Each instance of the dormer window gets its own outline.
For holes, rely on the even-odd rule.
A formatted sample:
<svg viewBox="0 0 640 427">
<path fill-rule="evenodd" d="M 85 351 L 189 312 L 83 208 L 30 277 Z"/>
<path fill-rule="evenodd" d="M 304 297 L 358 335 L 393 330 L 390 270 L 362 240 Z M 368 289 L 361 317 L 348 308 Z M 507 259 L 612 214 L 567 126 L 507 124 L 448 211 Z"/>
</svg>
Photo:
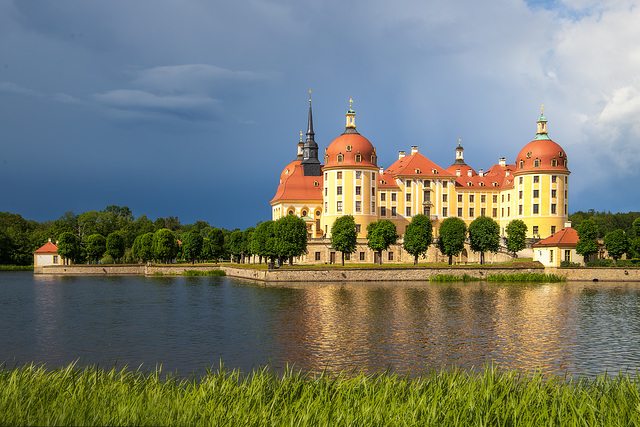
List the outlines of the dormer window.
<svg viewBox="0 0 640 427">
<path fill-rule="evenodd" d="M 521 169 L 525 168 L 524 167 L 524 160 L 520 160 L 519 167 Z"/>
<path fill-rule="evenodd" d="M 561 151 L 559 151 L 559 157 L 563 157 L 563 152 Z"/>
<path fill-rule="evenodd" d="M 289 168 L 285 169 L 285 175 L 288 175 L 289 173 L 289 169 L 287 169 Z"/>
<path fill-rule="evenodd" d="M 492 183 L 494 187 L 498 187 L 498 183 L 496 182 L 494 182 Z"/>
<path fill-rule="evenodd" d="M 346 151 L 349 152 L 353 151 L 352 150 L 352 146 L 351 145 L 347 145 L 346 147 Z"/>
<path fill-rule="evenodd" d="M 383 185 L 387 183 L 386 182 L 385 180 L 381 180 L 380 182 L 382 186 Z"/>
<path fill-rule="evenodd" d="M 415 169 L 415 173 L 417 174 L 421 174 L 421 170 L 419 169 Z"/>
<path fill-rule="evenodd" d="M 470 180 L 468 183 L 467 181 L 468 186 L 473 186 L 473 184 Z"/>
<path fill-rule="evenodd" d="M 327 154 L 325 157 L 325 164 L 329 163 L 329 157 Z"/>
<path fill-rule="evenodd" d="M 485 186 L 484 182 L 480 182 L 480 186 L 483 187 Z"/>
<path fill-rule="evenodd" d="M 355 160 L 357 162 L 362 162 L 362 155 L 358 153 L 357 155 L 356 153 Z"/>
<path fill-rule="evenodd" d="M 434 174 L 438 174 L 438 173 L 437 169 L 433 169 L 432 172 Z"/>
<path fill-rule="evenodd" d="M 551 160 L 551 165 L 552 167 L 556 167 L 557 165 L 557 161 L 555 158 Z"/>
<path fill-rule="evenodd" d="M 343 154 L 338 154 L 337 158 L 337 162 L 340 163 L 342 163 L 344 159 L 344 158 Z"/>
<path fill-rule="evenodd" d="M 371 157 L 371 163 L 374 164 L 375 164 L 375 159 L 376 159 L 375 155 L 372 154 Z"/>
<path fill-rule="evenodd" d="M 539 167 L 540 165 L 540 161 L 537 157 L 534 162 L 534 167 Z"/>
<path fill-rule="evenodd" d="M 526 158 L 529 159 L 531 158 L 531 153 L 532 155 L 531 151 L 530 151 L 526 153 Z"/>
<path fill-rule="evenodd" d="M 318 187 L 319 186 L 319 182 L 318 181 L 314 181 L 314 187 Z"/>
</svg>

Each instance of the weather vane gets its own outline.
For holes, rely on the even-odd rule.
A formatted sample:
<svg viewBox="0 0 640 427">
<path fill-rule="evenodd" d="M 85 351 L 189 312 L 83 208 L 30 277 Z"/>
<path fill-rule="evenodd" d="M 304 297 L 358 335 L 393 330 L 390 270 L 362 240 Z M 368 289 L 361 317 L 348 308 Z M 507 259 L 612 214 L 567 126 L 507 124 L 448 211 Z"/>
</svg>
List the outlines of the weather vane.
<svg viewBox="0 0 640 427">
<path fill-rule="evenodd" d="M 350 101 L 349 99 L 350 104 L 350 108 L 351 110 L 352 106 L 353 101 L 351 95 L 350 97 Z"/>
<path fill-rule="evenodd" d="M 544 104 L 542 104 L 541 109 L 541 115 L 544 115 Z"/>
<path fill-rule="evenodd" d="M 312 91 L 313 90 L 309 89 L 309 101 L 311 104 L 311 97 Z"/>
<path fill-rule="evenodd" d="M 303 133 L 304 132 L 300 131 L 300 142 L 302 142 L 303 138 Z"/>
<path fill-rule="evenodd" d="M 461 144 L 461 137 L 459 137 L 459 147 Z"/>
</svg>

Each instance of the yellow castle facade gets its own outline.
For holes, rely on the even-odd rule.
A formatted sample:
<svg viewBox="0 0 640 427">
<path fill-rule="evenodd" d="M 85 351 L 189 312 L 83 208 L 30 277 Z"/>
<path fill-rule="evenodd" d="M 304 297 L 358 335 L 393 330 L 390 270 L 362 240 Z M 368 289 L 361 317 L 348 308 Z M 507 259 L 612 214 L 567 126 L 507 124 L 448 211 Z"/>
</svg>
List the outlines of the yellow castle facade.
<svg viewBox="0 0 640 427">
<path fill-rule="evenodd" d="M 441 220 L 454 216 L 463 219 L 468 225 L 479 216 L 489 216 L 498 223 L 503 237 L 507 226 L 514 219 L 522 220 L 528 226 L 527 237 L 533 241 L 546 238 L 563 228 L 568 219 L 568 189 L 570 172 L 567 167 L 567 155 L 563 149 L 549 138 L 544 110 L 538 119 L 536 137 L 520 150 L 513 164 L 507 164 L 505 157 L 485 170 L 476 170 L 465 163 L 463 146 L 458 142 L 453 163 L 444 169 L 418 151 L 418 146 L 412 146 L 409 153 L 400 150 L 397 160 L 386 169 L 378 165 L 378 156 L 374 145 L 356 130 L 355 113 L 351 104 L 346 114 L 346 128 L 324 151 L 324 164 L 320 164 L 319 150 L 313 130 L 312 110 L 310 102 L 306 140 L 299 138 L 297 158 L 283 169 L 276 194 L 271 203 L 273 221 L 289 214 L 298 215 L 306 221 L 309 234 L 309 255 L 299 261 L 306 262 L 332 262 L 335 258 L 328 243 L 334 221 L 342 215 L 353 215 L 358 229 L 359 250 L 354 261 L 372 262 L 374 254 L 366 248 L 366 228 L 369 223 L 382 219 L 390 219 L 396 226 L 397 232 L 401 237 L 415 214 L 425 214 L 431 218 L 436 237 Z M 390 249 L 390 261 L 402 261 L 406 256 L 401 250 L 402 238 L 397 246 Z M 473 261 L 473 256 L 465 249 L 458 261 Z M 438 257 L 433 248 L 431 258 Z"/>
</svg>

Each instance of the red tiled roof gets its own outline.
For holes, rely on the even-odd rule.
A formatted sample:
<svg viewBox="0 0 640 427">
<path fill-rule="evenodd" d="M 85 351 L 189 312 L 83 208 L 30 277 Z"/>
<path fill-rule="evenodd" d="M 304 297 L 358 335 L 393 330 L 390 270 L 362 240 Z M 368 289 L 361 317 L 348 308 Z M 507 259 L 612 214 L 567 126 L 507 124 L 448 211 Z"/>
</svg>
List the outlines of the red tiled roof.
<svg viewBox="0 0 640 427">
<path fill-rule="evenodd" d="M 386 173 L 382 173 L 377 175 L 377 182 L 378 188 L 399 188 L 395 178 L 391 175 Z"/>
<path fill-rule="evenodd" d="M 455 176 L 455 174 L 450 173 L 427 158 L 419 152 L 416 152 L 398 159 L 390 167 L 386 169 L 385 173 L 395 177 L 396 176 L 409 176 L 419 178 L 431 178 L 435 177 L 450 178 Z"/>
<path fill-rule="evenodd" d="M 565 162 L 567 158 L 566 154 L 560 145 L 549 139 L 540 139 L 531 142 L 523 147 L 516 159 L 517 173 L 525 172 L 555 170 L 568 172 Z M 539 160 L 539 166 L 535 167 L 535 160 Z M 552 160 L 556 160 L 556 166 L 552 166 Z M 522 162 L 523 167 L 520 169 L 520 162 Z"/>
<path fill-rule="evenodd" d="M 327 148 L 325 152 L 325 167 L 349 166 L 372 167 L 377 167 L 377 156 L 374 148 L 370 141 L 358 133 L 344 133 L 335 139 Z M 342 162 L 338 163 L 338 155 L 343 155 Z M 359 162 L 356 161 L 357 154 L 361 156 Z"/>
<path fill-rule="evenodd" d="M 270 202 L 272 204 L 275 202 L 283 200 L 315 200 L 322 202 L 323 197 L 322 193 L 323 183 L 323 176 L 304 176 L 303 167 L 301 164 L 294 162 L 286 167 L 292 170 L 282 181 L 278 187 L 276 194 Z"/>
<path fill-rule="evenodd" d="M 50 241 L 46 243 L 41 247 L 35 251 L 33 252 L 36 253 L 57 253 L 57 246 Z"/>
<path fill-rule="evenodd" d="M 563 228 L 563 229 L 546 238 L 534 244 L 533 247 L 575 247 L 579 239 L 578 235 L 576 230 L 572 228 Z"/>
<path fill-rule="evenodd" d="M 515 169 L 515 165 L 508 165 L 502 166 L 498 164 L 491 167 L 481 176 L 476 173 L 472 168 L 467 165 L 457 165 L 455 164 L 446 169 L 449 173 L 455 173 L 460 168 L 461 176 L 456 178 L 456 188 L 460 190 L 465 189 L 474 189 L 483 188 L 490 190 L 492 189 L 497 190 L 512 187 L 514 182 L 513 172 Z M 471 176 L 468 176 L 468 170 L 471 170 Z"/>
</svg>

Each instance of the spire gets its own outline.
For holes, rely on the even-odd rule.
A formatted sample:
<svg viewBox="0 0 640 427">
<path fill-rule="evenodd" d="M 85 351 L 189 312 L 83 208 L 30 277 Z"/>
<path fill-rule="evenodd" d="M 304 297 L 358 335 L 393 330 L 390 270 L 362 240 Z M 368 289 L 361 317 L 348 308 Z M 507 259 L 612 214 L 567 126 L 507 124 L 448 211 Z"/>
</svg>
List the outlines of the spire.
<svg viewBox="0 0 640 427">
<path fill-rule="evenodd" d="M 549 140 L 550 138 L 548 137 L 547 130 L 547 120 L 545 116 L 544 115 L 544 105 L 542 105 L 541 110 L 541 114 L 537 122 L 537 132 L 536 136 L 534 140 L 540 140 L 544 139 Z"/>
<path fill-rule="evenodd" d="M 315 134 L 313 130 L 312 108 L 311 101 L 311 90 L 309 90 L 309 105 L 308 126 L 306 140 L 303 145 L 303 158 L 301 163 L 303 166 L 304 176 L 322 176 L 320 163 L 318 159 L 318 146 L 314 139 Z"/>
<path fill-rule="evenodd" d="M 458 146 L 455 151 L 456 151 L 455 161 L 454 164 L 461 165 L 467 165 L 464 161 L 463 154 L 464 149 L 461 145 L 461 139 L 459 136 Z"/>
<path fill-rule="evenodd" d="M 300 136 L 299 141 L 297 145 L 297 149 L 298 149 L 296 160 L 300 161 L 303 160 L 303 144 L 304 146 L 303 139 L 303 133 L 304 132 L 300 131 Z"/>
<path fill-rule="evenodd" d="M 345 115 L 346 119 L 346 123 L 345 134 L 348 133 L 359 133 L 356 131 L 355 120 L 355 114 L 356 114 L 352 107 L 353 100 L 350 96 L 349 103 L 349 109 Z"/>
</svg>

